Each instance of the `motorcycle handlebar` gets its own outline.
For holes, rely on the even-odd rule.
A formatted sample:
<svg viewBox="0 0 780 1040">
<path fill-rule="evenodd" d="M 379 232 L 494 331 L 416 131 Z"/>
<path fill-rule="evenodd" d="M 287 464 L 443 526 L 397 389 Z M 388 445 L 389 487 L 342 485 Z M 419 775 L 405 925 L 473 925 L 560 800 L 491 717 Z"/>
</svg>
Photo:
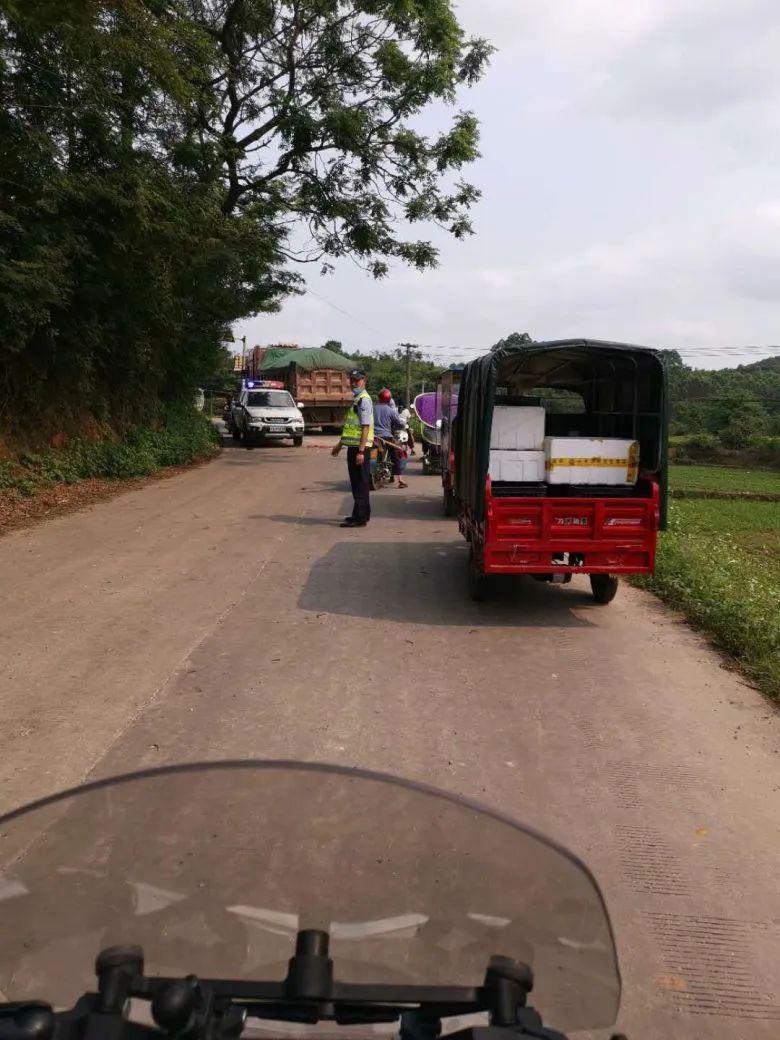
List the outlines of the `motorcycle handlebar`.
<svg viewBox="0 0 780 1040">
<path fill-rule="evenodd" d="M 439 1040 L 444 1019 L 467 1014 L 488 1013 L 490 1025 L 447 1034 L 454 1040 L 514 1040 L 519 1037 L 534 1037 L 538 1040 L 566 1040 L 565 1034 L 546 1028 L 536 1010 L 526 1004 L 533 987 L 533 972 L 526 964 L 501 956 L 491 957 L 481 987 L 340 983 L 333 978 L 327 932 L 304 930 L 297 935 L 295 950 L 284 981 L 165 978 L 145 975 L 143 950 L 136 946 L 114 946 L 100 952 L 95 963 L 99 992 L 84 994 L 70 1011 L 56 1012 L 48 1004 L 28 1001 L 0 1005 L 0 1040 L 159 1040 L 162 1036 L 194 1040 L 238 1040 L 248 1018 L 309 1024 L 325 1020 L 347 1025 L 400 1022 L 400 1040 Z M 154 1026 L 133 1022 L 127 1016 L 132 998 L 150 1003 Z"/>
<path fill-rule="evenodd" d="M 232 1007 L 228 1009 L 233 1014 L 223 1014 L 217 1022 L 194 1023 L 182 1029 L 165 1029 L 133 1021 L 116 1012 L 106 1014 L 92 1009 L 88 1014 L 79 1014 L 78 1007 L 66 1012 L 54 1012 L 43 1004 L 26 1005 L 11 1016 L 0 1007 L 0 1040 L 154 1040 L 185 1036 L 191 1040 L 239 1040 L 248 1016 L 242 1008 Z M 432 1022 L 421 1021 L 415 1025 L 409 1021 L 400 1023 L 400 1040 L 503 1040 L 519 1040 L 524 1037 L 532 1037 L 538 1040 L 568 1040 L 564 1034 L 543 1027 L 537 1015 L 512 1027 L 474 1027 L 448 1034 L 440 1034 Z M 361 1021 L 348 1019 L 339 1024 L 353 1026 Z M 388 1016 L 387 1021 L 395 1021 L 395 1017 Z M 302 1024 L 309 1024 L 302 1015 Z"/>
<path fill-rule="evenodd" d="M 0 1040 L 160 1040 L 164 1037 L 187 1037 L 191 1040 L 238 1040 L 249 1016 L 245 1007 L 233 1004 L 211 1009 L 212 1013 L 198 1021 L 191 1018 L 186 1021 L 172 1017 L 166 1029 L 133 1021 L 125 1017 L 124 1010 L 100 1011 L 100 994 L 85 994 L 72 1009 L 60 1013 L 41 1002 L 10 1003 L 0 1006 Z M 568 1040 L 565 1034 L 546 1028 L 537 1012 L 530 1008 L 518 1009 L 517 1024 L 500 1026 L 477 1026 L 447 1034 L 441 1034 L 436 1020 L 413 1011 L 400 1015 L 400 1040 L 518 1040 L 524 1036 L 541 1040 Z M 613 1034 L 610 1040 L 628 1040 L 624 1034 Z M 357 1020 L 343 1020 L 340 1024 L 351 1025 L 360 1024 Z M 397 1016 L 388 1016 L 387 1021 L 395 1021 Z M 305 1024 L 306 1018 L 302 1013 L 300 1021 Z M 180 980 L 185 984 L 195 980 Z M 216 1011 L 216 1021 L 211 1019 Z"/>
</svg>

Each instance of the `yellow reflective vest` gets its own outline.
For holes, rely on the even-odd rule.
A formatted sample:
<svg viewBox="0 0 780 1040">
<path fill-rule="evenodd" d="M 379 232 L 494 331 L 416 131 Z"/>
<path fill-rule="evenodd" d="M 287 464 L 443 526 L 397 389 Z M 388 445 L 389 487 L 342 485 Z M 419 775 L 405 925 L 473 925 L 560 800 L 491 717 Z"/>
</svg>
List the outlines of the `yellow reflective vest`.
<svg viewBox="0 0 780 1040">
<path fill-rule="evenodd" d="M 342 444 L 349 447 L 359 447 L 362 429 L 357 412 L 357 404 L 361 399 L 366 398 L 371 401 L 370 394 L 364 389 L 355 398 L 346 415 L 341 437 Z M 366 447 L 372 446 L 374 435 L 373 404 L 372 402 L 372 417 L 370 422 Z"/>
</svg>

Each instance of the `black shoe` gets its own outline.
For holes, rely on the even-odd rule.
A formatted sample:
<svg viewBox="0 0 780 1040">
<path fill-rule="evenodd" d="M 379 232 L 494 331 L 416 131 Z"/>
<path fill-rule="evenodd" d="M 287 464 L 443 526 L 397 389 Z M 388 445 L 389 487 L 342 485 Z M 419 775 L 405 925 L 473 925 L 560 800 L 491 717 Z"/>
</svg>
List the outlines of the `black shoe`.
<svg viewBox="0 0 780 1040">
<path fill-rule="evenodd" d="M 367 525 L 367 521 L 363 520 L 356 520 L 350 517 L 345 519 L 339 526 L 342 528 L 353 528 L 364 527 Z"/>
</svg>

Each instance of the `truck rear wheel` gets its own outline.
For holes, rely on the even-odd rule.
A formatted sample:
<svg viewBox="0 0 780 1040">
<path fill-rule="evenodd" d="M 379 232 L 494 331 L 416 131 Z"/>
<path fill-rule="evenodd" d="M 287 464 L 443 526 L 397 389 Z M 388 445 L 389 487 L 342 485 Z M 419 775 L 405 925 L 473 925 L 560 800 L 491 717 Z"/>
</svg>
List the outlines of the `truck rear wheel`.
<svg viewBox="0 0 780 1040">
<path fill-rule="evenodd" d="M 605 574 L 590 574 L 590 580 L 591 588 L 595 602 L 602 605 L 606 605 L 612 602 L 616 595 L 619 587 L 619 581 L 616 576 Z"/>
</svg>

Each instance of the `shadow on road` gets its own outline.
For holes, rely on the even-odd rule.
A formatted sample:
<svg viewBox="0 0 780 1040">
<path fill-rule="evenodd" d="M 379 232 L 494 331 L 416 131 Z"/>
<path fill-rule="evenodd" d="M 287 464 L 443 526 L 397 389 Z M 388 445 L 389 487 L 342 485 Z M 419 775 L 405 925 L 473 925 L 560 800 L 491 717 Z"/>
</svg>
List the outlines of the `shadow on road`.
<svg viewBox="0 0 780 1040">
<path fill-rule="evenodd" d="M 350 491 L 349 481 L 345 479 L 336 481 L 316 481 L 312 484 L 301 488 L 303 490 L 314 493 L 326 491 L 341 491 L 347 493 Z"/>
<path fill-rule="evenodd" d="M 340 517 L 323 517 L 303 515 L 285 515 L 281 514 L 273 515 L 265 515 L 257 514 L 248 516 L 249 520 L 266 520 L 274 522 L 300 526 L 318 526 L 337 527 L 340 521 Z"/>
<path fill-rule="evenodd" d="M 301 448 L 295 448 L 291 444 L 283 442 L 257 442 L 248 446 L 244 442 L 236 443 L 231 440 L 223 441 L 223 446 L 227 451 L 236 452 L 243 452 L 248 454 L 255 453 L 268 453 L 279 454 L 282 450 L 293 451 L 299 453 L 304 450 Z"/>
<path fill-rule="evenodd" d="M 593 622 L 572 612 L 600 608 L 595 606 L 589 592 L 579 588 L 541 585 L 528 578 L 493 578 L 488 601 L 474 604 L 469 598 L 466 581 L 467 547 L 449 542 L 372 542 L 350 540 L 337 543 L 312 568 L 298 602 L 299 607 L 308 611 L 439 626 L 490 627 L 592 627 Z"/>
<path fill-rule="evenodd" d="M 430 519 L 448 523 L 443 516 L 440 498 L 410 494 L 408 490 L 400 490 L 391 486 L 372 493 L 371 498 L 372 517 L 379 519 Z M 349 480 L 344 479 L 332 481 L 318 480 L 299 489 L 315 494 L 328 491 L 340 491 L 346 494 L 350 492 Z M 453 532 L 458 529 L 453 525 Z"/>
<path fill-rule="evenodd" d="M 394 519 L 436 520 L 444 524 L 449 523 L 444 517 L 440 498 L 410 494 L 410 489 L 399 489 L 391 486 L 374 493 L 371 498 L 372 517 Z M 452 530 L 456 535 L 458 527 L 453 524 Z"/>
<path fill-rule="evenodd" d="M 246 441 L 235 442 L 231 435 L 224 431 L 217 431 L 221 433 L 223 449 L 228 453 L 244 453 L 248 455 L 257 452 L 265 453 L 270 452 L 276 454 L 283 450 L 294 450 L 299 454 L 303 449 L 294 446 L 289 439 L 279 440 L 256 441 L 247 446 Z"/>
<path fill-rule="evenodd" d="M 278 450 L 260 448 L 247 450 L 238 445 L 236 449 L 225 453 L 223 464 L 231 466 L 249 466 L 270 463 L 290 463 L 289 456 Z"/>
</svg>

